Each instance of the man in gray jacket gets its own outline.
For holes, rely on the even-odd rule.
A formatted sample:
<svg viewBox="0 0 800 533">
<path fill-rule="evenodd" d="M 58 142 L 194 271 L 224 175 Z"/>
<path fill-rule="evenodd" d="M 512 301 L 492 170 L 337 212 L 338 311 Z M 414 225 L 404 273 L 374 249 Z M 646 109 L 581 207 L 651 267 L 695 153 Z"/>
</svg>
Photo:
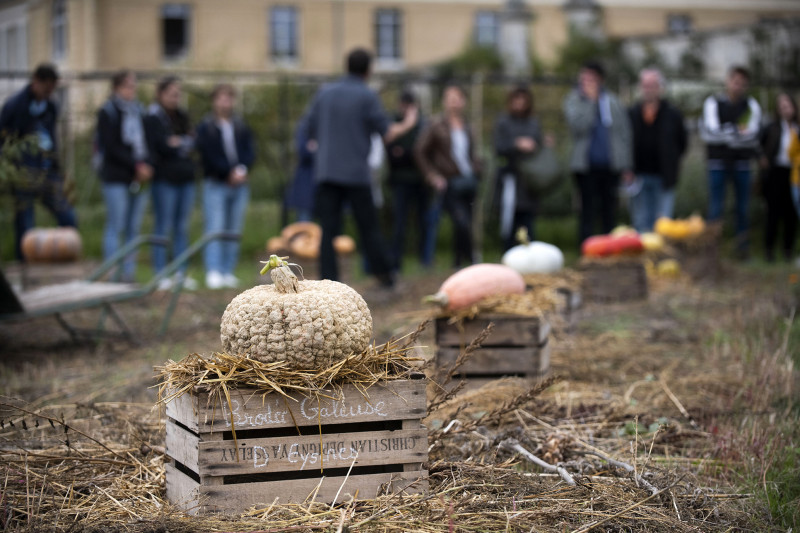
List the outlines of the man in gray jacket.
<svg viewBox="0 0 800 533">
<path fill-rule="evenodd" d="M 577 87 L 570 92 L 563 103 L 563 109 L 573 143 L 570 168 L 574 175 L 581 195 L 581 209 L 579 227 L 580 242 L 594 234 L 593 227 L 594 220 L 599 212 L 602 233 L 609 233 L 616 224 L 617 189 L 621 175 L 625 183 L 632 183 L 632 146 L 631 129 L 628 115 L 615 96 L 604 88 L 604 69 L 598 62 L 587 62 L 580 71 Z"/>
</svg>

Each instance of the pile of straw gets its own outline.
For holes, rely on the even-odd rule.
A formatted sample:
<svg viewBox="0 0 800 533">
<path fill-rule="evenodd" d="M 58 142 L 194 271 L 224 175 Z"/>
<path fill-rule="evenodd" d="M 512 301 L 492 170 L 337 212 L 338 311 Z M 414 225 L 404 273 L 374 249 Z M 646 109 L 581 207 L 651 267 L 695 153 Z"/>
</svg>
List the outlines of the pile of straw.
<svg viewBox="0 0 800 533">
<path fill-rule="evenodd" d="M 411 374 L 418 373 L 423 360 L 414 354 L 416 341 L 427 325 L 425 321 L 412 333 L 378 346 L 370 346 L 361 353 L 351 355 L 325 369 L 303 369 L 286 362 L 266 363 L 251 359 L 244 355 L 217 353 L 207 356 L 194 353 L 176 362 L 172 360 L 155 368 L 158 380 L 159 404 L 165 404 L 182 395 L 199 387 L 209 392 L 209 400 L 224 398 L 229 404 L 229 390 L 240 388 L 252 388 L 263 394 L 274 393 L 286 396 L 293 392 L 307 395 L 318 394 L 327 389 L 334 388 L 346 383 L 354 385 L 363 392 L 380 381 L 407 379 Z"/>
</svg>

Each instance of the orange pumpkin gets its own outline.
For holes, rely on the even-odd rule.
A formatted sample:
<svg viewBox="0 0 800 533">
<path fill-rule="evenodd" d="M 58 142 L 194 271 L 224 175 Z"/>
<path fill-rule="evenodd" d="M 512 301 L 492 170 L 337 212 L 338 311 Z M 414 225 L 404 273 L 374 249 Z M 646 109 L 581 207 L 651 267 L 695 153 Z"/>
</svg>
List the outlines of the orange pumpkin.
<svg viewBox="0 0 800 533">
<path fill-rule="evenodd" d="M 333 238 L 333 247 L 337 254 L 343 255 L 347 255 L 355 252 L 356 248 L 356 243 L 350 236 L 346 235 L 340 235 Z"/>
<path fill-rule="evenodd" d="M 79 259 L 82 251 L 82 243 L 80 235 L 76 229 L 71 227 L 59 227 L 57 228 L 35 228 L 27 231 L 23 236 L 21 244 L 23 256 L 27 262 L 34 263 L 67 262 Z"/>
<path fill-rule="evenodd" d="M 277 255 L 281 256 L 285 254 L 288 250 L 288 246 L 285 239 L 280 236 L 275 236 L 268 239 L 266 245 L 266 249 L 268 253 Z"/>
<path fill-rule="evenodd" d="M 605 235 L 600 235 L 587 238 L 582 245 L 582 254 L 587 257 L 605 257 L 613 254 L 612 245 L 612 237 Z"/>
<path fill-rule="evenodd" d="M 288 247 L 291 256 L 298 257 L 304 259 L 317 259 L 319 256 L 319 251 L 321 239 L 312 233 L 306 232 L 300 232 L 294 234 L 288 241 Z"/>
<path fill-rule="evenodd" d="M 426 301 L 438 304 L 450 310 L 454 310 L 468 307 L 488 297 L 524 293 L 526 288 L 525 283 L 521 275 L 511 268 L 504 265 L 486 263 L 469 266 L 453 274 L 442 284 L 437 294 L 426 298 Z"/>
</svg>

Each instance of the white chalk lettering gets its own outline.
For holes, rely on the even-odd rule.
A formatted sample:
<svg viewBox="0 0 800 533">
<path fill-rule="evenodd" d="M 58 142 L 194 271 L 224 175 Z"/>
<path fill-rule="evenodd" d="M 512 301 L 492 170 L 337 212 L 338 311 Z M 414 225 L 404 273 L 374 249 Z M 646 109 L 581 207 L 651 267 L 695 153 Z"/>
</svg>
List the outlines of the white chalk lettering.
<svg viewBox="0 0 800 533">
<path fill-rule="evenodd" d="M 385 412 L 386 406 L 385 401 L 379 401 L 373 404 L 366 402 L 366 401 L 348 405 L 345 401 L 335 400 L 323 404 L 319 406 L 314 405 L 316 400 L 309 398 L 305 398 L 300 405 L 300 412 L 303 417 L 308 420 L 338 418 L 352 418 L 362 416 L 370 416 L 372 415 L 384 417 L 389 415 Z"/>
</svg>

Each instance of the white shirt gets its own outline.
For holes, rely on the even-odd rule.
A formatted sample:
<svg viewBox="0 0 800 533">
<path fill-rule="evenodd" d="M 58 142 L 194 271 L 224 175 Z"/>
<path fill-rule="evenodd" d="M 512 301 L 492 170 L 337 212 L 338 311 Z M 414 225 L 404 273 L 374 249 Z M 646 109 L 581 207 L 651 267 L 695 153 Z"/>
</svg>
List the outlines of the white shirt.
<svg viewBox="0 0 800 533">
<path fill-rule="evenodd" d="M 236 143 L 232 121 L 225 119 L 218 119 L 217 124 L 220 129 L 223 146 L 226 156 L 230 165 L 234 166 L 238 164 L 238 153 L 236 147 Z"/>
<path fill-rule="evenodd" d="M 791 140 L 791 128 L 787 121 L 783 120 L 781 122 L 781 136 L 779 148 L 774 162 L 776 166 L 783 167 L 791 167 L 791 163 L 788 155 L 788 151 Z"/>
<path fill-rule="evenodd" d="M 458 129 L 453 128 L 451 131 L 451 154 L 460 171 L 461 175 L 465 176 L 469 176 L 473 174 L 472 167 L 469 156 L 469 138 L 464 128 Z"/>
</svg>

